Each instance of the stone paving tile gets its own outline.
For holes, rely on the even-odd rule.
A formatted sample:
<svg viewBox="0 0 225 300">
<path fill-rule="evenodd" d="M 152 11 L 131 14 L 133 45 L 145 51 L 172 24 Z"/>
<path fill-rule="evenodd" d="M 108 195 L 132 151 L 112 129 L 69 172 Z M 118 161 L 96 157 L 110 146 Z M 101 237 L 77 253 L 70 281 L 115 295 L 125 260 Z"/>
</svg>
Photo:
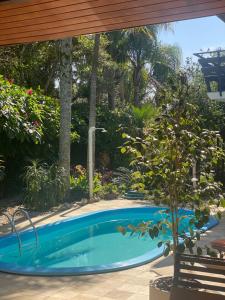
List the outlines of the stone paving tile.
<svg viewBox="0 0 225 300">
<path fill-rule="evenodd" d="M 105 297 L 101 296 L 102 297 L 97 297 L 89 295 L 88 295 L 82 294 L 84 295 L 78 295 L 78 297 L 73 299 L 74 300 L 83 300 L 81 299 L 86 300 L 112 300 L 112 298 Z"/>
<path fill-rule="evenodd" d="M 81 294 L 73 294 L 75 295 L 69 294 L 70 295 L 62 294 L 57 294 L 59 295 L 50 296 L 46 298 L 40 299 L 37 300 L 96 300 L 100 299 L 100 298 L 89 295 Z"/>
<path fill-rule="evenodd" d="M 140 286 L 145 286 L 149 283 L 150 277 L 149 275 L 147 278 L 133 277 L 127 277 L 127 280 L 125 282 L 129 284 L 134 284 Z"/>
<path fill-rule="evenodd" d="M 50 291 L 46 292 L 35 290 L 37 291 L 29 291 L 13 290 L 13 286 L 10 291 L 6 294 L 4 294 L 0 295 L 0 299 L 3 300 L 33 300 L 31 299 L 39 300 L 43 300 L 50 296 L 52 296 L 56 293 L 59 293 L 57 290 L 49 292 Z"/>
<path fill-rule="evenodd" d="M 145 286 L 142 286 L 133 284 L 125 283 L 126 284 L 122 284 L 119 288 L 118 286 L 118 290 L 129 292 L 135 293 L 139 293 L 143 294 L 142 292 L 144 288 L 145 290 Z"/>
<path fill-rule="evenodd" d="M 127 299 L 129 300 L 149 300 L 149 296 L 148 295 L 138 294 L 134 294 L 136 295 L 132 295 L 132 296 Z M 155 300 L 154 298 L 153 300 Z"/>
<path fill-rule="evenodd" d="M 111 291 L 106 294 L 105 296 L 111 299 L 118 299 L 122 300 L 120 299 L 126 300 L 133 295 L 134 295 L 134 293 L 127 291 L 122 291 L 118 289 L 115 289 Z"/>
<path fill-rule="evenodd" d="M 98 300 L 111 300 L 115 299 L 124 300 L 149 300 L 149 281 L 161 275 L 168 275 L 172 274 L 172 258 L 160 258 L 152 262 L 137 268 L 111 273 L 83 276 L 46 277 L 22 276 L 0 273 L 0 300 Z M 98 210 L 127 207 L 136 206 L 141 206 L 140 201 L 132 201 L 124 200 L 103 201 L 95 203 L 89 204 L 83 207 L 73 207 L 65 211 L 51 213 L 37 217 L 32 219 L 37 226 L 48 223 L 89 212 Z M 225 234 L 225 217 L 218 226 L 207 232 L 201 243 L 207 243 L 216 238 L 224 238 Z M 22 227 L 25 223 L 17 224 Z M 2 231 L 0 226 L 0 233 Z"/>
</svg>

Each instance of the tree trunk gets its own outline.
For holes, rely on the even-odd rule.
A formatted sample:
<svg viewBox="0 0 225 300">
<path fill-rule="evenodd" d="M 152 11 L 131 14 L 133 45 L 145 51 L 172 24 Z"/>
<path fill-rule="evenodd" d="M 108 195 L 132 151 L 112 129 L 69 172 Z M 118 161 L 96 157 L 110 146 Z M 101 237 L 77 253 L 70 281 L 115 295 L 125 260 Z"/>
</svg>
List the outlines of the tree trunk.
<svg viewBox="0 0 225 300">
<path fill-rule="evenodd" d="M 93 53 L 92 68 L 90 86 L 90 90 L 89 109 L 89 129 L 96 126 L 96 103 L 97 83 L 97 76 L 98 64 L 99 56 L 100 38 L 100 34 L 95 34 L 95 39 Z M 95 130 L 93 133 L 92 145 L 89 145 L 89 140 L 88 143 L 88 150 L 91 146 L 93 150 L 93 170 L 94 172 L 95 164 Z M 89 158 L 88 156 L 87 166 L 88 166 Z M 86 152 L 89 153 L 89 151 Z"/>
<path fill-rule="evenodd" d="M 115 88 L 115 72 L 113 68 L 108 67 L 107 69 L 106 67 L 105 75 L 107 87 L 108 101 L 108 106 L 109 110 L 114 110 L 115 108 L 115 97 L 116 93 Z"/>
<path fill-rule="evenodd" d="M 72 38 L 68 38 L 60 41 L 60 87 L 59 85 L 60 91 L 59 93 L 60 97 L 60 108 L 61 106 L 60 115 L 60 124 L 59 145 L 59 166 L 64 169 L 65 184 L 67 191 L 69 191 L 70 183 L 70 152 L 71 120 L 71 112 L 72 90 Z"/>
<path fill-rule="evenodd" d="M 123 104 L 125 101 L 125 86 L 124 79 L 124 75 L 122 75 L 120 79 L 119 86 L 119 94 L 120 100 Z"/>
<path fill-rule="evenodd" d="M 133 82 L 134 88 L 134 105 L 138 107 L 140 106 L 140 91 L 141 75 L 141 71 L 142 67 L 139 65 L 137 65 L 134 70 Z"/>
<path fill-rule="evenodd" d="M 112 89 L 108 91 L 108 104 L 109 110 L 114 110 L 115 108 L 115 90 L 113 86 Z"/>
</svg>

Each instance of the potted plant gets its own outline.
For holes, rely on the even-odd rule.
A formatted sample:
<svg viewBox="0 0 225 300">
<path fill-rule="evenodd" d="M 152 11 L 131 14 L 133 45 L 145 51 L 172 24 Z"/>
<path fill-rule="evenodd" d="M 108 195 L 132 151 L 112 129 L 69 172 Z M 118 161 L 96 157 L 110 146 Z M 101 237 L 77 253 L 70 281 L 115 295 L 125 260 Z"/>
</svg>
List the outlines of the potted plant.
<svg viewBox="0 0 225 300">
<path fill-rule="evenodd" d="M 164 216 L 161 221 L 156 224 L 149 222 L 140 224 L 136 226 L 131 225 L 126 228 L 119 227 L 119 230 L 124 234 L 129 231 L 143 236 L 148 234 L 152 239 L 162 237 L 161 233 L 169 230 L 172 238 L 159 240 L 158 247 L 164 246 L 164 255 L 167 256 L 172 253 L 189 251 L 191 254 L 196 253 L 201 256 L 206 248 L 207 255 L 217 255 L 210 247 L 202 248 L 196 244 L 200 239 L 203 225 L 209 221 L 212 206 L 224 204 L 224 199 L 220 183 L 215 180 L 215 168 L 220 160 L 225 157 L 222 145 L 222 140 L 218 132 L 201 128 L 201 116 L 198 112 L 195 100 L 196 95 L 191 87 L 185 74 L 178 74 L 169 87 L 161 92 L 167 103 L 162 105 L 161 111 L 157 119 L 144 129 L 143 136 L 134 138 L 124 134 L 126 141 L 121 149 L 123 153 L 132 154 L 133 158 L 131 164 L 136 170 L 133 175 L 139 185 L 161 204 L 167 208 L 161 210 Z M 161 278 L 151 284 L 150 291 L 150 299 L 157 300 L 169 299 L 170 288 L 173 282 L 171 278 Z M 179 208 L 188 208 L 193 210 L 193 217 L 179 214 Z M 181 227 L 184 218 L 188 218 L 185 230 Z M 164 286 L 164 291 L 159 288 Z"/>
</svg>

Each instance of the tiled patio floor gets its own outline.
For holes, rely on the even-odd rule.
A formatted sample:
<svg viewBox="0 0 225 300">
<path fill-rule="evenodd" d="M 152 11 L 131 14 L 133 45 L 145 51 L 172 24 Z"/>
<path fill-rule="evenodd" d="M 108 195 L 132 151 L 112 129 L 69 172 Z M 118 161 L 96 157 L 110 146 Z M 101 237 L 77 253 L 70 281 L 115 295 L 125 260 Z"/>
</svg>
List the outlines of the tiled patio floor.
<svg viewBox="0 0 225 300">
<path fill-rule="evenodd" d="M 97 300 L 95 299 L 108 300 L 118 299 L 123 300 L 149 300 L 149 281 L 160 275 L 168 275 L 172 273 L 172 258 L 161 258 L 151 263 L 140 267 L 118 272 L 96 275 L 83 276 L 45 277 L 22 276 L 0 273 L 0 300 L 60 300 Z M 128 207 L 142 205 L 136 201 L 122 200 L 112 200 L 110 201 L 102 201 L 94 203 L 81 207 L 75 206 L 67 210 L 50 214 L 43 215 L 39 217 L 32 218 L 36 226 L 73 216 L 93 211 L 105 209 Z M 225 219 L 223 219 L 219 225 L 213 229 L 213 231 L 208 233 L 204 240 L 208 241 L 217 238 L 224 238 L 225 234 Z"/>
</svg>

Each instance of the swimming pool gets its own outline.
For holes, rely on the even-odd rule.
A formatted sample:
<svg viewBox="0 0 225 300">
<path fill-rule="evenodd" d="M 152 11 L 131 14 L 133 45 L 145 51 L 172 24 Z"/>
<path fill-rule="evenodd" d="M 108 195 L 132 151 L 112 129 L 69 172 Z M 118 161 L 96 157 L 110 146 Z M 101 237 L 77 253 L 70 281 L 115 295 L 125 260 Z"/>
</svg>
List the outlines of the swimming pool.
<svg viewBox="0 0 225 300">
<path fill-rule="evenodd" d="M 153 207 L 138 207 L 134 208 L 130 208 L 100 211 L 42 226 L 37 228 L 39 239 L 37 248 L 36 246 L 34 233 L 31 229 L 21 232 L 22 248 L 21 256 L 18 247 L 18 242 L 15 234 L 11 234 L 7 236 L 0 238 L 0 271 L 20 274 L 49 276 L 64 275 L 78 275 L 100 273 L 120 270 L 142 265 L 153 260 L 162 255 L 163 251 L 163 247 L 160 248 L 156 247 L 162 236 L 153 240 L 146 236 L 141 238 L 134 236 L 127 235 L 123 236 L 116 228 L 121 225 L 125 226 L 129 224 L 137 224 L 143 221 L 152 221 L 156 223 L 162 217 L 159 212 L 163 208 Z M 212 218 L 206 227 L 209 228 L 217 224 L 216 220 Z M 180 210 L 180 214 L 192 216 L 192 212 L 187 210 Z M 188 220 L 184 219 L 183 228 L 187 227 Z"/>
</svg>

